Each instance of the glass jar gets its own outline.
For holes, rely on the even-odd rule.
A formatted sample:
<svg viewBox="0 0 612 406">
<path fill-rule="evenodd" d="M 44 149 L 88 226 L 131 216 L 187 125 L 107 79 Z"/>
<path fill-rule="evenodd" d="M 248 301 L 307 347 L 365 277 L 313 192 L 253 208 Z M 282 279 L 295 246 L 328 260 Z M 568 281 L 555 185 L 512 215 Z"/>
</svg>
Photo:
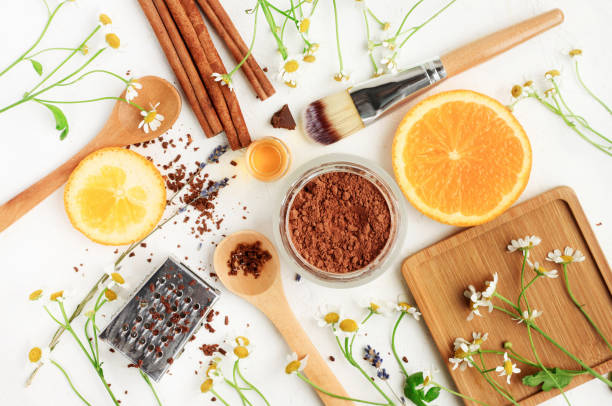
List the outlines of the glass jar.
<svg viewBox="0 0 612 406">
<path fill-rule="evenodd" d="M 339 288 L 347 288 L 364 284 L 374 279 L 384 273 L 389 260 L 397 255 L 401 247 L 406 233 L 405 214 L 406 208 L 402 193 L 392 177 L 376 163 L 360 157 L 346 154 L 329 154 L 310 161 L 298 168 L 288 179 L 283 194 L 279 200 L 273 227 L 274 236 L 282 258 L 288 262 L 295 265 L 299 274 L 322 285 Z M 334 273 L 320 269 L 311 264 L 302 257 L 293 244 L 289 229 L 289 215 L 291 207 L 295 198 L 305 185 L 318 176 L 330 172 L 347 172 L 361 176 L 374 184 L 386 201 L 390 214 L 390 226 L 389 237 L 385 245 L 377 257 L 365 267 L 351 272 L 343 273 Z"/>
</svg>

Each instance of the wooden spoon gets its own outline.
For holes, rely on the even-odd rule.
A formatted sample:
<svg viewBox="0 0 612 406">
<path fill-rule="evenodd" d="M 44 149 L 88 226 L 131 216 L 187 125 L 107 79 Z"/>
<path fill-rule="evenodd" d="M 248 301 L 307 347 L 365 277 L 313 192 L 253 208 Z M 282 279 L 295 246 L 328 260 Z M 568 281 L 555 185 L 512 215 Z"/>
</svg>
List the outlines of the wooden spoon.
<svg viewBox="0 0 612 406">
<path fill-rule="evenodd" d="M 137 127 L 142 119 L 142 117 L 138 109 L 122 101 L 117 101 L 105 125 L 95 138 L 94 138 L 82 149 L 62 165 L 30 187 L 0 206 L 0 232 L 4 230 L 51 194 L 68 180 L 70 174 L 82 159 L 96 150 L 107 147 L 122 147 L 130 144 L 147 141 L 158 137 L 170 129 L 178 117 L 181 109 L 181 98 L 178 92 L 167 80 L 154 76 L 146 76 L 137 80 L 143 86 L 138 95 L 133 101 L 144 108 L 149 110 L 151 104 L 160 103 L 157 110 L 165 117 L 158 130 L 147 133 Z"/>
<path fill-rule="evenodd" d="M 309 355 L 304 373 L 312 382 L 333 394 L 348 397 L 344 389 L 310 340 L 292 312 L 286 299 L 282 284 L 278 254 L 273 244 L 263 235 L 255 231 L 246 230 L 235 233 L 225 238 L 217 247 L 214 254 L 214 268 L 218 277 L 228 290 L 246 300 L 263 312 L 276 327 L 292 350 L 301 358 Z M 260 276 L 256 279 L 251 275 L 245 275 L 241 272 L 236 275 L 229 275 L 229 268 L 227 262 L 231 253 L 240 242 L 250 244 L 261 241 L 262 248 L 268 251 L 273 258 L 265 263 Z M 317 391 L 318 395 L 326 406 L 344 406 L 353 404 L 348 401 L 334 398 Z"/>
</svg>

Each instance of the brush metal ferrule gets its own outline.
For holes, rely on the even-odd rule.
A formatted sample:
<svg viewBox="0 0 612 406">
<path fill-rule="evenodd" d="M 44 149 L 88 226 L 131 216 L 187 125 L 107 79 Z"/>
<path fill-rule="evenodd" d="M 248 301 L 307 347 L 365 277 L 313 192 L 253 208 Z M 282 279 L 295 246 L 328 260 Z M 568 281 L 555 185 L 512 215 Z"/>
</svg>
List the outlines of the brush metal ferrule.
<svg viewBox="0 0 612 406">
<path fill-rule="evenodd" d="M 396 74 L 384 75 L 377 78 L 366 81 L 349 89 L 349 93 L 355 105 L 364 124 L 367 125 L 375 120 L 386 111 L 412 95 L 444 79 L 447 75 L 444 67 L 440 59 L 438 58 L 419 65 L 402 71 Z"/>
</svg>

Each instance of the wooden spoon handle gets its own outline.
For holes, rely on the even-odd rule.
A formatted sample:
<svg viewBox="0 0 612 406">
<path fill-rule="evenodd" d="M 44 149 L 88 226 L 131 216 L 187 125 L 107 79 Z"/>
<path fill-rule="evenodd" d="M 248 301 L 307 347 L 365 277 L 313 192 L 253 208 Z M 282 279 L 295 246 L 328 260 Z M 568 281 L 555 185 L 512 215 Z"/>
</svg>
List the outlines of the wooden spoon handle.
<svg viewBox="0 0 612 406">
<path fill-rule="evenodd" d="M 517 24 L 496 32 L 450 52 L 440 58 L 449 77 L 458 74 L 491 58 L 563 22 L 564 16 L 560 9 L 554 9 Z"/>
<path fill-rule="evenodd" d="M 252 301 L 272 322 L 279 331 L 291 349 L 301 357 L 308 355 L 307 363 L 304 373 L 313 383 L 331 393 L 345 397 L 349 397 L 339 381 L 328 366 L 299 323 L 291 310 L 282 289 L 274 289 L 266 293 L 265 297 L 257 298 Z M 325 406 L 344 406 L 353 405 L 353 402 L 332 397 L 316 391 Z"/>
<path fill-rule="evenodd" d="M 100 145 L 100 141 L 102 137 L 98 136 L 88 144 L 80 151 L 52 172 L 34 184 L 5 203 L 0 208 L 0 233 L 7 228 L 60 187 L 67 181 L 71 173 L 82 159 L 92 152 L 107 145 Z"/>
</svg>

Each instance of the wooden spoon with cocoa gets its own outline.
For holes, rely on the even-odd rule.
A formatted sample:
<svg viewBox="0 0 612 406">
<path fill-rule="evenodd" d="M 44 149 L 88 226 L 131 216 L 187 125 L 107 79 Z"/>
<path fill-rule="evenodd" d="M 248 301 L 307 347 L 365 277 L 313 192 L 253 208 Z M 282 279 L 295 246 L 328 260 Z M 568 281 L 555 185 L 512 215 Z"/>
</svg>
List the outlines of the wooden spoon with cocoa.
<svg viewBox="0 0 612 406">
<path fill-rule="evenodd" d="M 157 111 L 165 117 L 157 130 L 146 133 L 138 126 L 142 118 L 139 110 L 123 101 L 117 101 L 108 120 L 100 132 L 82 149 L 62 165 L 30 187 L 0 206 L 0 233 L 7 228 L 65 183 L 74 169 L 83 158 L 96 150 L 107 147 L 120 147 L 157 138 L 171 128 L 178 117 L 181 109 L 181 98 L 176 88 L 167 81 L 159 77 L 153 76 L 146 76 L 137 80 L 143 86 L 138 95 L 133 102 L 148 110 L 151 104 L 159 103 Z"/>
<path fill-rule="evenodd" d="M 307 363 L 304 373 L 313 383 L 331 393 L 349 398 L 344 389 L 297 320 L 291 310 L 284 293 L 280 271 L 280 264 L 278 254 L 273 244 L 264 235 L 255 231 L 247 230 L 235 233 L 225 238 L 217 247 L 214 254 L 214 268 L 218 277 L 228 290 L 246 300 L 263 312 L 279 331 L 291 349 L 301 358 L 308 355 Z M 228 260 L 232 252 L 240 244 L 253 244 L 259 241 L 262 249 L 271 253 L 271 259 L 264 263 L 259 277 L 255 279 L 252 274 L 244 275 L 242 271 L 235 275 L 229 275 Z M 325 406 L 345 406 L 353 404 L 352 402 L 332 397 L 316 391 Z"/>
</svg>

